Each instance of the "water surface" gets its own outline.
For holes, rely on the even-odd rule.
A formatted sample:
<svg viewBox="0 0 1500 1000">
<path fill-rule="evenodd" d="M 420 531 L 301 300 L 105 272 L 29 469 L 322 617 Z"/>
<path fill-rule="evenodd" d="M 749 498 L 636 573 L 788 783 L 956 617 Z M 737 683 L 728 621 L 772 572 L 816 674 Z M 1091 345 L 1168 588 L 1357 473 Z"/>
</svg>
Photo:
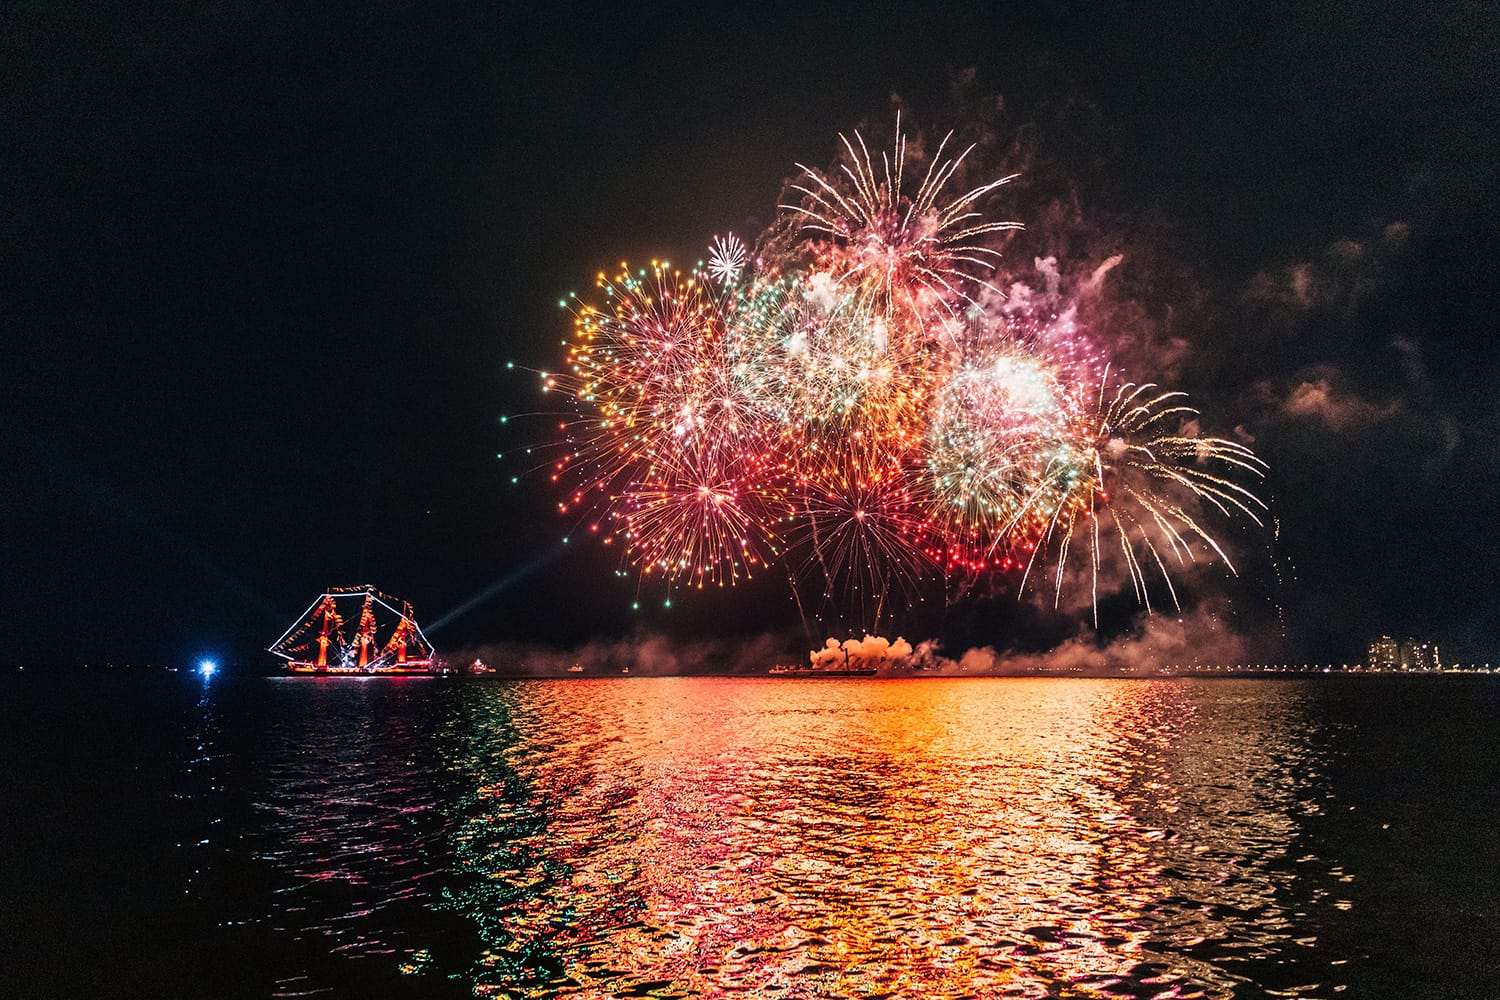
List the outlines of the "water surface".
<svg viewBox="0 0 1500 1000">
<path fill-rule="evenodd" d="M 218 682 L 95 675 L 59 681 L 5 679 L 8 867 L 0 880 L 0 939 L 18 996 L 154 996 L 1481 997 L 1500 995 L 1500 837 L 1498 684 L 1493 678 L 1320 678 L 1297 680 L 828 680 L 676 678 L 525 682 L 307 678 Z"/>
</svg>

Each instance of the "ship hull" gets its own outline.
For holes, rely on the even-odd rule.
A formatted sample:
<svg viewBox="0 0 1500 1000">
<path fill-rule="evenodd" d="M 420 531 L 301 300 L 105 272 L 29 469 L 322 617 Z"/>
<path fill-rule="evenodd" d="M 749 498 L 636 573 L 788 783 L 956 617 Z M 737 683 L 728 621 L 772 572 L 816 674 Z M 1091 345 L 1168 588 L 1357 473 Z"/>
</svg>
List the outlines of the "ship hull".
<svg viewBox="0 0 1500 1000">
<path fill-rule="evenodd" d="M 357 667 L 347 668 L 339 666 L 320 666 L 315 663 L 301 662 L 292 662 L 287 664 L 288 672 L 296 675 L 311 676 L 389 676 L 430 675 L 436 672 L 430 661 L 413 661 L 406 664 L 387 666 L 361 668 Z"/>
<path fill-rule="evenodd" d="M 877 669 L 873 667 L 866 668 L 777 670 L 769 671 L 769 676 L 787 678 L 857 677 L 865 677 L 877 675 Z"/>
</svg>

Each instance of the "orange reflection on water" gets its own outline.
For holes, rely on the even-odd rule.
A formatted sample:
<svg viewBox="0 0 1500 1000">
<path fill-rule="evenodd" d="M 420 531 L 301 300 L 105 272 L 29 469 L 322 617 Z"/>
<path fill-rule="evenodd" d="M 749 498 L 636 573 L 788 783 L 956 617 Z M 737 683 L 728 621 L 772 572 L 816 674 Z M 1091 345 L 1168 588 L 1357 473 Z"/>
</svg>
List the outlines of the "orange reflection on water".
<svg viewBox="0 0 1500 1000">
<path fill-rule="evenodd" d="M 1295 734 L 1295 705 L 1256 703 L 1263 719 L 1200 711 L 1191 686 L 1180 682 L 1019 680 L 813 681 L 802 680 L 638 679 L 626 681 L 527 684 L 490 690 L 494 712 L 476 711 L 452 730 L 454 776 L 475 782 L 455 852 L 475 882 L 453 898 L 491 944 L 473 973 L 477 995 L 773 994 L 790 997 L 901 996 L 1220 996 L 1234 987 L 1236 956 L 1257 954 L 1247 926 L 1279 938 L 1287 929 L 1274 904 L 1283 869 L 1262 862 L 1288 850 L 1304 780 Z M 1217 947 L 1238 935 L 1243 952 Z"/>
</svg>

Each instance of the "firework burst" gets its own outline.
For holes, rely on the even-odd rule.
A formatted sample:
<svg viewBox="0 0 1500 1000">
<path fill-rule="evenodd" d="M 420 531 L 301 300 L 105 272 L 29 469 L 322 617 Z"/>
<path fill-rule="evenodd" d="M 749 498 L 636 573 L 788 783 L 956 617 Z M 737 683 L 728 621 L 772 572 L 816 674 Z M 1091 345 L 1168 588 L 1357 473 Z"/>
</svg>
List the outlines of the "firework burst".
<svg viewBox="0 0 1500 1000">
<path fill-rule="evenodd" d="M 655 261 L 649 271 L 623 269 L 613 277 L 598 276 L 605 307 L 577 303 L 567 372 L 548 376 L 549 388 L 571 393 L 581 418 L 563 425 L 566 448 L 554 474 L 575 484 L 571 497 L 559 506 L 594 510 L 590 528 L 620 541 L 625 560 L 645 573 L 695 584 L 736 582 L 775 550 L 773 539 L 759 528 L 764 519 L 755 484 L 766 454 L 757 437 L 771 433 L 729 365 L 722 304 L 697 275 L 687 275 Z"/>
<path fill-rule="evenodd" d="M 1072 465 L 1071 436 L 1077 421 L 1076 400 L 1044 358 L 1009 346 L 957 370 L 934 402 L 925 450 L 928 517 L 947 541 L 947 563 L 976 573 L 1004 562 L 1012 547 L 1032 543 L 1045 524 L 1058 477 L 1065 477 Z"/>
<path fill-rule="evenodd" d="M 1234 573 L 1234 565 L 1218 540 L 1207 530 L 1201 508 L 1206 505 L 1225 518 L 1243 516 L 1261 527 L 1265 504 L 1233 477 L 1262 477 L 1267 467 L 1247 446 L 1230 440 L 1188 433 L 1199 413 L 1185 404 L 1185 393 L 1162 391 L 1154 384 L 1111 383 L 1107 371 L 1085 430 L 1073 444 L 1073 460 L 1065 464 L 1066 478 L 1056 478 L 1043 540 L 1056 543 L 1054 600 L 1060 595 L 1072 551 L 1080 542 L 1087 553 L 1087 574 L 1096 610 L 1100 570 L 1107 552 L 1118 554 L 1136 595 L 1148 609 L 1152 607 L 1148 578 L 1159 577 L 1174 607 L 1180 606 L 1169 565 L 1185 566 L 1205 556 L 1218 558 Z M 1038 559 L 1027 564 L 1028 575 Z"/>
<path fill-rule="evenodd" d="M 800 220 L 802 231 L 814 235 L 813 252 L 841 285 L 854 285 L 888 317 L 901 314 L 922 324 L 935 313 L 952 313 L 959 304 L 973 303 L 980 290 L 1000 291 L 979 276 L 993 272 L 1001 253 L 984 241 L 994 234 L 1021 228 L 1020 222 L 985 220 L 978 207 L 986 197 L 1016 176 L 1004 176 L 950 198 L 944 192 L 974 148 L 972 144 L 948 160 L 943 156 L 954 133 L 945 136 L 913 192 L 906 192 L 907 142 L 898 122 L 894 150 L 881 156 L 878 170 L 862 135 L 856 131 L 853 139 L 839 135 L 846 159 L 834 176 L 798 163 L 804 179 L 791 187 L 803 197 L 798 203 L 779 206 Z"/>
<path fill-rule="evenodd" d="M 739 278 L 748 261 L 748 251 L 745 245 L 738 237 L 731 233 L 724 237 L 715 237 L 711 246 L 711 254 L 708 263 L 708 272 L 722 285 L 733 285 Z"/>
<path fill-rule="evenodd" d="M 1196 434 L 1196 414 L 1181 394 L 1115 378 L 1104 345 L 1074 323 L 1005 306 L 996 240 L 1020 224 L 986 219 L 985 206 L 1009 175 L 951 194 L 972 146 L 950 153 L 951 132 L 926 161 L 911 155 L 899 124 L 894 149 L 875 159 L 859 132 L 840 137 L 844 161 L 830 174 L 807 166 L 775 225 L 749 250 L 735 235 L 715 238 L 703 270 L 684 273 L 664 263 L 599 276 L 594 302 L 570 299 L 575 322 L 564 371 L 545 376 L 547 389 L 569 394 L 576 414 L 564 422 L 552 476 L 569 490 L 558 507 L 585 522 L 641 577 L 680 586 L 732 585 L 771 565 L 786 569 L 799 602 L 812 594 L 823 611 L 845 605 L 868 627 L 919 599 L 930 581 L 953 594 L 986 577 L 1014 573 L 1021 592 L 1050 573 L 1054 603 L 1069 580 L 1085 581 L 1096 608 L 1103 575 L 1114 567 L 1149 609 L 1158 577 L 1176 603 L 1170 570 L 1208 557 L 1234 566 L 1207 526 L 1209 518 L 1259 521 L 1265 507 L 1241 481 L 1262 476 L 1266 466 L 1243 444 Z"/>
</svg>

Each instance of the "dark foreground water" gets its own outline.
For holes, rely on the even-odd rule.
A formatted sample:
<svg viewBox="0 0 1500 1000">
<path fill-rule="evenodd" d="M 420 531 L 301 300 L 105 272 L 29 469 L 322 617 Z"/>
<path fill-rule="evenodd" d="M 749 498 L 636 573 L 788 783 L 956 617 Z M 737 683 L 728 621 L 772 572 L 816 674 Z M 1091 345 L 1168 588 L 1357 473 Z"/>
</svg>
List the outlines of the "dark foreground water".
<svg viewBox="0 0 1500 1000">
<path fill-rule="evenodd" d="M 190 676 L 89 675 L 0 679 L 0 995 L 20 997 L 443 997 L 743 995 L 753 997 L 1500 997 L 1500 678 L 1319 678 L 1303 680 L 913 680 L 635 679 L 549 682 L 263 679 L 205 684 Z"/>
</svg>

